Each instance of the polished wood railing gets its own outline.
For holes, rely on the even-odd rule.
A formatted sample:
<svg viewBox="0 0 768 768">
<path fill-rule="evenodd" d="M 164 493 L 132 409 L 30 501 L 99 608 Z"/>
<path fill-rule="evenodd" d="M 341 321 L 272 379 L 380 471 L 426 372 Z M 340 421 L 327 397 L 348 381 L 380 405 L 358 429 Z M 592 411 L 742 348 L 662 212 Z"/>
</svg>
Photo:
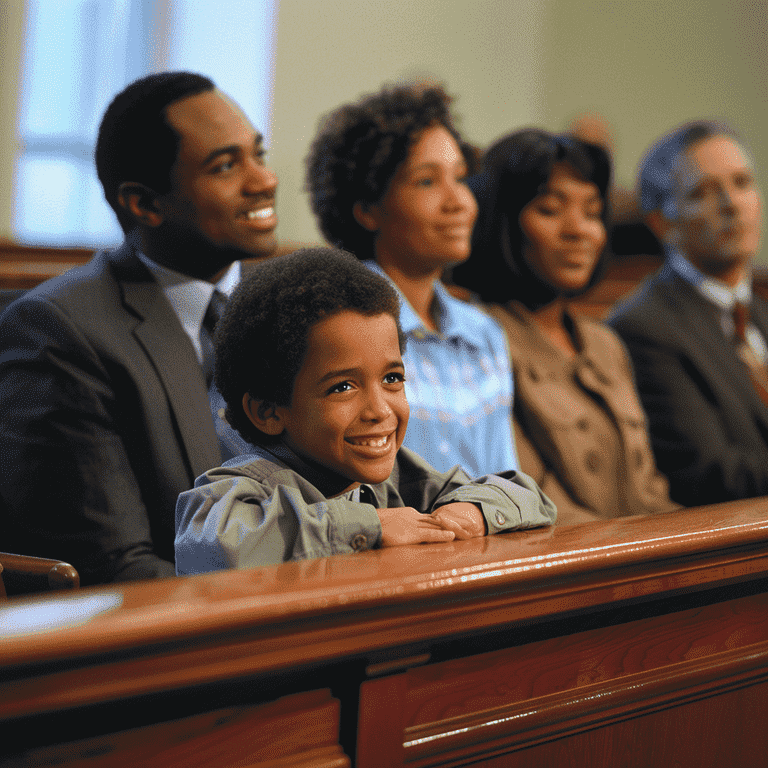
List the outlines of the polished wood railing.
<svg viewBox="0 0 768 768">
<path fill-rule="evenodd" d="M 548 766 L 552 765 L 693 766 L 766 764 L 768 732 L 762 721 L 768 706 L 768 498 L 669 513 L 506 534 L 461 543 L 404 547 L 256 569 L 85 590 L 67 597 L 10 600 L 0 611 L 0 766 L 59 765 L 236 766 L 379 766 Z"/>
</svg>

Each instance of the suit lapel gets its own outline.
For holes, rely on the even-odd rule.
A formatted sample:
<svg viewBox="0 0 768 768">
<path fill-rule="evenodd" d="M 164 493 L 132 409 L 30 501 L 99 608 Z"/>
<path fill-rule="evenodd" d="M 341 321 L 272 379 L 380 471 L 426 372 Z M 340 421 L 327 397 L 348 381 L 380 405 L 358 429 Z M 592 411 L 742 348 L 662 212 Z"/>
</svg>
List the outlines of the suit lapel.
<svg viewBox="0 0 768 768">
<path fill-rule="evenodd" d="M 757 327 L 768 343 L 768 304 L 759 296 L 753 294 L 752 306 L 750 307 L 751 319 Z"/>
<path fill-rule="evenodd" d="M 669 301 L 673 307 L 673 313 L 678 322 L 688 328 L 691 334 L 699 339 L 701 343 L 709 347 L 715 347 L 718 351 L 718 355 L 722 357 L 723 349 L 723 333 L 716 308 L 708 301 L 692 286 L 677 275 L 673 275 L 666 287 Z"/>
<path fill-rule="evenodd" d="M 111 259 L 115 275 L 121 287 L 124 305 L 138 319 L 133 333 L 145 351 L 164 388 L 178 427 L 183 449 L 187 457 L 194 477 L 221 463 L 221 455 L 210 409 L 210 404 L 202 370 L 192 345 L 174 312 L 157 283 L 129 246 L 123 246 L 112 254 Z"/>
<path fill-rule="evenodd" d="M 697 339 L 710 361 L 719 367 L 723 380 L 727 381 L 738 391 L 743 402 L 751 404 L 754 411 L 764 419 L 766 415 L 766 408 L 756 391 L 745 365 L 738 357 L 735 347 L 724 336 L 717 309 L 692 286 L 676 274 L 668 285 L 668 299 L 672 305 L 676 321 L 688 328 L 687 332 Z M 755 318 L 762 333 L 767 326 L 762 324 L 767 319 L 763 311 L 763 318 Z"/>
</svg>

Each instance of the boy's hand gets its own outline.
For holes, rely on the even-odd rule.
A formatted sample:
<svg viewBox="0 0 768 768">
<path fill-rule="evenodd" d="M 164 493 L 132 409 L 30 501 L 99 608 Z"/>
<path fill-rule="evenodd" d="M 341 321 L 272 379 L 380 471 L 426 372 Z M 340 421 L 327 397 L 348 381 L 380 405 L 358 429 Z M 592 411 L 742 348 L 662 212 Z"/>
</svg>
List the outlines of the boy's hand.
<svg viewBox="0 0 768 768">
<path fill-rule="evenodd" d="M 386 547 L 409 544 L 452 541 L 455 537 L 453 529 L 446 529 L 431 515 L 422 514 L 413 508 L 404 508 L 393 508 L 377 509 L 382 529 L 382 547 Z"/>
<path fill-rule="evenodd" d="M 467 502 L 455 502 L 438 507 L 430 516 L 448 531 L 452 531 L 455 535 L 456 540 L 465 540 L 486 535 L 486 523 L 480 508 L 475 504 Z"/>
</svg>

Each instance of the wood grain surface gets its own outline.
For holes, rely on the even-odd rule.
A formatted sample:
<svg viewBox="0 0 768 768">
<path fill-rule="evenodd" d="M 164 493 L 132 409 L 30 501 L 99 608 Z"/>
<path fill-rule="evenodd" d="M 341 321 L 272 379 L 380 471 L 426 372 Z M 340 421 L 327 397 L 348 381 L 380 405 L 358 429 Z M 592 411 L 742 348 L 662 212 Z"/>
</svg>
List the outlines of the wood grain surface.
<svg viewBox="0 0 768 768">
<path fill-rule="evenodd" d="M 743 723 L 746 712 L 760 712 L 765 700 L 768 647 L 768 498 L 657 515 L 506 534 L 466 542 L 394 548 L 265 568 L 82 590 L 75 595 L 9 600 L 0 611 L 0 737 L 34 762 L 44 748 L 80 757 L 100 743 L 115 759 L 137 747 L 129 732 L 138 728 L 150 745 L 183 755 L 192 733 L 212 731 L 211 744 L 236 723 L 266 722 L 272 734 L 287 713 L 267 709 L 283 699 L 309 694 L 326 726 L 304 729 L 300 752 L 311 760 L 356 761 L 356 766 L 539 765 L 640 765 L 667 749 L 680 756 L 668 765 L 708 765 L 713 742 L 737 757 L 728 764 L 750 766 L 767 735 L 760 718 Z M 26 724 L 54 729 L 46 745 L 25 734 Z M 102 711 L 112 713 L 114 724 L 97 726 L 89 718 Z M 253 765 L 272 765 L 264 760 L 292 760 L 288 753 L 275 757 L 263 753 Z M 219 764 L 243 765 L 225 751 Z M 328 744 L 329 731 L 341 734 Z"/>
</svg>

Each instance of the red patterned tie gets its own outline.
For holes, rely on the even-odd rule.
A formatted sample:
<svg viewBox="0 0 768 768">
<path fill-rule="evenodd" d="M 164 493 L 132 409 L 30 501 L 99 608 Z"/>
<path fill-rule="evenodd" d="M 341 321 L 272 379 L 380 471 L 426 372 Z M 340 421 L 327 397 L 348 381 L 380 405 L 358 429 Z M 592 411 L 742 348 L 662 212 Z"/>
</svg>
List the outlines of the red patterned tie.
<svg viewBox="0 0 768 768">
<path fill-rule="evenodd" d="M 746 338 L 746 329 L 749 318 L 749 309 L 745 304 L 738 302 L 734 305 L 733 314 L 735 333 L 735 341 L 737 354 L 746 365 L 754 387 L 764 404 L 768 405 L 768 369 L 758 358 Z"/>
</svg>

